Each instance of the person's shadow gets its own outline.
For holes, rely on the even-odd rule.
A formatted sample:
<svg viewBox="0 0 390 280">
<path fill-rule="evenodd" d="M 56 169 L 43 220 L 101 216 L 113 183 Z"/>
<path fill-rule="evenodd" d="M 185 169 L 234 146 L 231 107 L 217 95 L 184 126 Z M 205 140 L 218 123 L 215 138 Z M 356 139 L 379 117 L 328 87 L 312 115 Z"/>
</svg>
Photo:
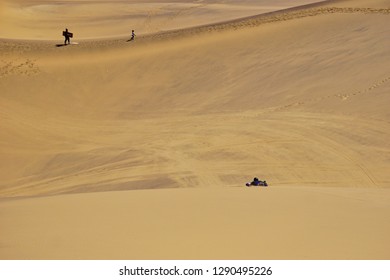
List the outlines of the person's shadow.
<svg viewBox="0 0 390 280">
<path fill-rule="evenodd" d="M 134 38 L 133 37 L 128 40 L 127 41 L 127 42 L 134 41 Z"/>
<path fill-rule="evenodd" d="M 56 47 L 60 47 L 67 46 L 67 44 L 56 44 Z"/>
</svg>

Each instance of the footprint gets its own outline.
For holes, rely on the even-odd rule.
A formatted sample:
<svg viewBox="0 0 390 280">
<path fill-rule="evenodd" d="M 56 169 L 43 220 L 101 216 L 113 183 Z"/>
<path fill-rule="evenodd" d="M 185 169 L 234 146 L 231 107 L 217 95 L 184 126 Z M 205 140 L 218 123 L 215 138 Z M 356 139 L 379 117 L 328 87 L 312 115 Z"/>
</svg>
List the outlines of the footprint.
<svg viewBox="0 0 390 280">
<path fill-rule="evenodd" d="M 3 61 L 5 60 L 0 61 L 0 77 L 4 77 L 10 75 L 25 75 L 30 76 L 36 74 L 40 72 L 39 68 L 33 60 L 28 59 L 22 62 L 14 61 Z"/>
</svg>

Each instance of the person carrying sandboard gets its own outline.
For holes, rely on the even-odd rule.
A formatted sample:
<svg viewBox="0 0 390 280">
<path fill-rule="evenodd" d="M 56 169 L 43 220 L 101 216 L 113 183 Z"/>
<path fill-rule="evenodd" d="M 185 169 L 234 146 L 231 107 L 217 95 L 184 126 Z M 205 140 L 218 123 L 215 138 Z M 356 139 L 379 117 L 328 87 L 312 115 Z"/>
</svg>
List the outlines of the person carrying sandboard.
<svg viewBox="0 0 390 280">
<path fill-rule="evenodd" d="M 63 35 L 65 38 L 64 45 L 67 45 L 67 43 L 70 44 L 70 38 L 74 37 L 73 36 L 73 33 L 68 32 L 68 31 L 67 27 L 65 31 L 63 31 Z"/>
</svg>

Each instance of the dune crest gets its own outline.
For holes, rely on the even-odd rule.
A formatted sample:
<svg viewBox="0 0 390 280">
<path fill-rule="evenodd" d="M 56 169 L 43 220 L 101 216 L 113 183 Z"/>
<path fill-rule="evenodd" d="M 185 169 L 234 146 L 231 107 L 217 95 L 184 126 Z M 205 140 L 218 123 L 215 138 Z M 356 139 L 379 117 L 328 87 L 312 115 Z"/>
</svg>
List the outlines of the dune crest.
<svg viewBox="0 0 390 280">
<path fill-rule="evenodd" d="M 129 35 L 132 29 L 136 29 L 139 33 L 148 34 L 180 28 L 225 21 L 287 8 L 316 2 L 320 2 L 324 0 L 294 0 L 286 1 L 280 0 L 271 2 L 254 0 L 234 1 L 219 0 L 209 1 L 170 0 L 136 1 L 132 0 L 112 1 L 103 0 L 95 1 L 88 0 L 80 1 L 54 1 L 50 0 L 30 1 L 22 0 L 18 1 L 2 0 L 4 13 L 0 20 L 0 24 L 4 27 L 0 31 L 0 38 L 49 40 L 60 37 L 61 28 L 67 28 L 77 30 L 77 37 L 82 39 L 91 38 L 108 38 Z"/>
</svg>

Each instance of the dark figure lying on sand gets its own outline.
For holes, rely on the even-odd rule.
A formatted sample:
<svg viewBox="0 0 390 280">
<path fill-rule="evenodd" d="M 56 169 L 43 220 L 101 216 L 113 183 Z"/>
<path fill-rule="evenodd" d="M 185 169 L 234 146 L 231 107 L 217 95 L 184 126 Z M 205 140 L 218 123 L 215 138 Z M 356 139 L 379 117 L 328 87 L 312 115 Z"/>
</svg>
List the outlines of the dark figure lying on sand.
<svg viewBox="0 0 390 280">
<path fill-rule="evenodd" d="M 251 183 L 246 183 L 246 186 L 266 186 L 264 187 L 268 186 L 267 182 L 264 180 L 265 181 L 260 181 L 256 176 Z"/>
</svg>

